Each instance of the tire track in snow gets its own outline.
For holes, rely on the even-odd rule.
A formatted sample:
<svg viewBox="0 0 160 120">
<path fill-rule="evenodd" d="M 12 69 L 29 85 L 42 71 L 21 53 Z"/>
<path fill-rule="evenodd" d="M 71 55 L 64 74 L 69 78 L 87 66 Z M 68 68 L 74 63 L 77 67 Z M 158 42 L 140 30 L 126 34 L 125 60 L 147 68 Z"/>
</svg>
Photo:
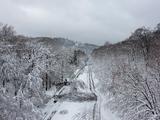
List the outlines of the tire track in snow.
<svg viewBox="0 0 160 120">
<path fill-rule="evenodd" d="M 88 67 L 89 81 L 90 86 L 89 84 L 91 92 L 95 94 L 97 96 L 97 100 L 95 104 L 94 103 L 93 112 L 93 120 L 101 120 L 101 101 L 100 97 L 96 91 L 95 88 L 95 84 L 93 78 L 92 69 L 91 68 L 91 64 L 89 64 Z"/>
</svg>

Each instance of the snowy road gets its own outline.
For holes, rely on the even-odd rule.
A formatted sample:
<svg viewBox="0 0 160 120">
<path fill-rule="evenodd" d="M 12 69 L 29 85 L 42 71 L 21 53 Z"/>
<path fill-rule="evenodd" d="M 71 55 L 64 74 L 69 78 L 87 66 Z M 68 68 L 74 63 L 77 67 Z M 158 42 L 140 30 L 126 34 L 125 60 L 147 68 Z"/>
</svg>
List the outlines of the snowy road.
<svg viewBox="0 0 160 120">
<path fill-rule="evenodd" d="M 59 101 L 55 103 L 54 104 L 54 99 L 51 99 L 48 103 L 43 111 L 45 116 L 44 115 L 44 120 L 119 120 L 109 111 L 108 110 L 106 115 L 104 108 L 103 110 L 102 105 L 103 97 L 96 91 L 95 86 L 95 85 L 97 82 L 94 78 L 93 74 L 90 67 L 88 66 L 86 66 L 81 73 L 77 78 L 77 80 L 82 82 L 86 85 L 85 89 L 79 88 L 77 94 L 80 92 L 90 95 L 95 94 L 97 95 L 97 99 L 95 100 L 86 100 L 81 101 L 77 100 L 72 101 L 73 94 L 72 96 L 69 96 L 71 100 L 65 99 Z M 65 89 L 66 89 L 67 92 L 67 88 L 62 88 Z M 76 96 L 75 94 L 74 96 Z"/>
</svg>

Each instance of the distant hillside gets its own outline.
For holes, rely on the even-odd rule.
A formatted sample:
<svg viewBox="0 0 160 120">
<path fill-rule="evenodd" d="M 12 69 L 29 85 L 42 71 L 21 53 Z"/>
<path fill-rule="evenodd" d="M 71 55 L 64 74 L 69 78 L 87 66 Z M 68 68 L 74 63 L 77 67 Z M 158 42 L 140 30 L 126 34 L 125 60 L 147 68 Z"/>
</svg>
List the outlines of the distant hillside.
<svg viewBox="0 0 160 120">
<path fill-rule="evenodd" d="M 77 42 L 63 38 L 56 38 L 42 37 L 37 37 L 35 38 L 31 38 L 32 40 L 36 40 L 45 44 L 46 45 L 52 47 L 50 46 L 54 46 L 56 48 L 54 49 L 59 49 L 61 47 L 71 48 L 75 48 L 80 50 L 83 51 L 88 54 L 92 52 L 92 50 L 98 47 L 99 46 L 97 46 L 93 44 L 83 43 Z"/>
<path fill-rule="evenodd" d="M 98 46 L 93 44 L 84 43 L 83 45 L 83 43 L 79 43 L 77 46 L 77 48 L 83 51 L 86 51 L 84 52 L 89 54 L 92 53 L 93 50 L 97 48 L 98 48 Z"/>
<path fill-rule="evenodd" d="M 133 54 L 133 53 L 137 55 L 141 55 L 143 50 L 146 47 L 150 47 L 148 48 L 151 56 L 156 53 L 158 49 L 159 51 L 160 45 L 160 32 L 158 31 L 151 32 L 147 33 L 145 33 L 145 35 L 140 34 L 136 33 L 139 32 L 140 29 L 137 29 L 129 38 L 121 42 L 115 43 L 117 44 L 112 44 L 101 46 L 93 50 L 92 55 L 93 57 L 97 58 L 101 58 L 106 56 L 107 55 L 117 56 L 124 55 L 129 55 Z"/>
</svg>

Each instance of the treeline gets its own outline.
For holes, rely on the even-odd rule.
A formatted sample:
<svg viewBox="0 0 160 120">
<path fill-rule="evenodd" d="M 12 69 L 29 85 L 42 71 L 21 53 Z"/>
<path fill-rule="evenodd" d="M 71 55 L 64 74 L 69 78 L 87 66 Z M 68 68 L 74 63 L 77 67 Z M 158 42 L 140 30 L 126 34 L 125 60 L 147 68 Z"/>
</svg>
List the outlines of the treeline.
<svg viewBox="0 0 160 120">
<path fill-rule="evenodd" d="M 119 114 L 120 117 L 124 120 L 160 120 L 160 24 L 158 24 L 156 28 L 153 30 L 148 29 L 144 27 L 136 29 L 129 38 L 124 41 L 114 44 L 107 44 L 97 49 L 95 49 L 92 55 L 94 59 L 96 70 L 95 68 L 95 73 L 99 80 L 101 84 L 99 88 L 106 97 L 106 103 L 108 107 Z M 108 98 L 111 101 L 107 101 Z"/>
<path fill-rule="evenodd" d="M 36 120 L 41 120 L 42 118 L 40 111 L 38 108 L 45 103 L 47 97 L 44 92 L 54 86 L 56 87 L 56 83 L 65 81 L 65 79 L 69 79 L 77 68 L 83 65 L 84 63 L 81 59 L 85 60 L 86 56 L 84 52 L 77 49 L 73 46 L 71 47 L 67 47 L 63 45 L 57 45 L 57 41 L 51 38 L 44 38 L 46 37 L 38 38 L 33 38 L 17 35 L 13 27 L 7 25 L 1 24 L 0 27 L 0 120 L 15 120 L 19 119 Z M 46 45 L 46 39 L 50 42 Z"/>
</svg>

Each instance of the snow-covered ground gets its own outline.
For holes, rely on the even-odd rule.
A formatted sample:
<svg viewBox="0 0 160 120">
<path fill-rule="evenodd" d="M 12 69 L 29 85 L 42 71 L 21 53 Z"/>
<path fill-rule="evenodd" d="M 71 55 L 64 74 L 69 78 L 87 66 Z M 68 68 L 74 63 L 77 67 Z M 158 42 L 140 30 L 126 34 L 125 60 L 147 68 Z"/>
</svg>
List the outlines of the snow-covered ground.
<svg viewBox="0 0 160 120">
<path fill-rule="evenodd" d="M 44 120 L 119 120 L 116 116 L 115 114 L 114 114 L 108 109 L 104 107 L 105 101 L 104 97 L 96 90 L 95 89 L 95 94 L 98 96 L 97 100 L 89 101 L 68 101 L 67 99 L 62 101 L 56 101 L 58 102 L 54 103 L 54 98 L 53 98 L 48 102 L 43 110 L 44 116 Z M 77 77 L 77 81 L 78 81 L 85 84 L 85 85 L 84 89 L 80 88 L 78 88 L 78 91 L 81 92 L 87 93 L 91 93 L 94 91 L 91 91 L 89 83 L 90 84 L 91 84 L 89 81 L 90 74 L 92 74 L 92 78 L 94 81 L 95 86 L 98 82 L 98 80 L 96 80 L 93 73 L 88 73 L 92 71 L 90 71 L 90 67 L 86 66 L 81 72 L 81 74 Z M 63 93 L 70 91 L 72 90 L 70 89 L 68 85 L 67 87 L 65 86 L 66 87 L 62 88 Z M 52 90 L 51 92 L 50 90 L 48 94 L 52 94 Z M 53 91 L 55 94 L 54 90 L 53 88 Z"/>
<path fill-rule="evenodd" d="M 43 109 L 44 116 L 44 120 L 82 120 L 83 117 L 90 118 L 86 120 L 92 120 L 92 117 L 91 119 L 93 112 L 92 114 L 93 110 L 93 105 L 94 107 L 95 102 L 69 102 L 67 101 L 54 103 L 52 99 L 46 106 L 44 110 Z"/>
<path fill-rule="evenodd" d="M 82 120 L 83 117 L 87 119 L 90 119 L 91 120 L 92 114 L 91 112 L 93 112 L 93 107 L 95 103 L 96 102 L 63 102 L 57 111 L 57 115 L 56 113 L 51 120 L 77 120 L 81 119 Z"/>
</svg>

